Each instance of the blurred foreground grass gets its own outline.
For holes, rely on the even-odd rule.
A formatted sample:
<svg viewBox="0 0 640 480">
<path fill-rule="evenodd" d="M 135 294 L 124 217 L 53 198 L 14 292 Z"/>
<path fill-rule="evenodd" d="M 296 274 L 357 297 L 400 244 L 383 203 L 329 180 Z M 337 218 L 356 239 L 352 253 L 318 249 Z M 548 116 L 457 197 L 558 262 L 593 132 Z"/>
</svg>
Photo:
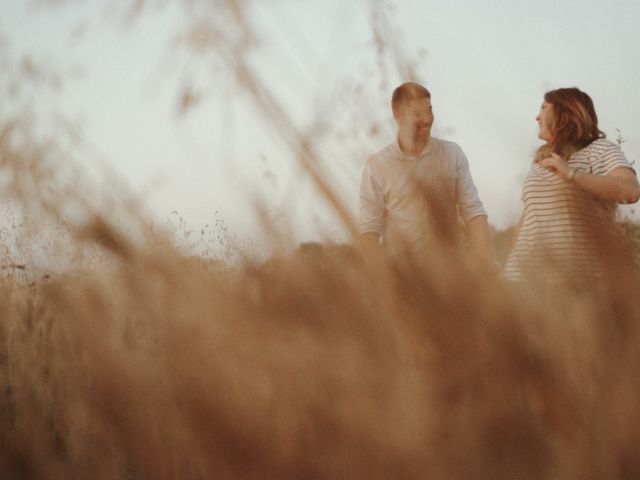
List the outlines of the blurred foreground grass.
<svg viewBox="0 0 640 480">
<path fill-rule="evenodd" d="M 129 196 L 90 184 L 74 167 L 75 126 L 63 125 L 48 138 L 35 124 L 44 117 L 32 90 L 36 81 L 57 84 L 55 78 L 22 61 L 28 76 L 3 56 L 0 92 L 13 102 L 0 102 L 0 184 L 3 194 L 17 202 L 17 216 L 32 221 L 29 229 L 9 218 L 0 232 L 3 272 L 0 282 L 0 479 L 254 479 L 318 478 L 383 479 L 640 479 L 640 347 L 637 254 L 640 242 L 638 225 L 623 223 L 625 241 L 608 249 L 603 285 L 573 284 L 551 288 L 538 281 L 518 288 L 460 258 L 435 254 L 427 259 L 364 258 L 352 246 L 303 245 L 295 255 L 231 263 L 188 256 L 165 234 L 146 228 L 144 216 Z M 251 38 L 245 11 L 250 3 L 230 0 L 218 2 L 183 2 L 188 12 L 206 12 L 183 38 L 192 48 L 222 60 L 345 223 L 349 209 L 340 204 L 319 164 L 312 140 L 288 115 L 243 57 Z M 386 29 L 383 2 L 372 2 L 375 39 L 382 63 L 398 64 L 402 79 L 414 76 Z M 496 233 L 496 247 L 503 258 L 509 246 L 509 232 Z M 99 185 L 118 184 L 98 170 Z M 130 233 L 124 233 L 114 219 L 122 215 Z M 41 239 L 44 224 L 54 240 Z M 149 2 L 137 1 L 130 6 L 139 10 Z M 57 265 L 52 273 L 42 265 Z M 223 242 L 225 253 L 234 246 Z"/>
<path fill-rule="evenodd" d="M 502 478 L 637 478 L 640 474 L 638 401 L 640 397 L 637 274 L 624 254 L 610 256 L 607 286 L 599 290 L 583 284 L 550 289 L 534 284 L 518 290 L 460 260 L 433 258 L 424 263 L 416 260 L 364 259 L 350 246 L 303 245 L 294 256 L 233 265 L 184 256 L 169 242 L 149 242 L 153 247 L 139 248 L 106 222 L 96 221 L 76 239 L 78 250 L 87 242 L 102 252 L 102 260 L 29 282 L 7 273 L 0 284 L 0 478 L 457 478 L 491 479 Z"/>
</svg>

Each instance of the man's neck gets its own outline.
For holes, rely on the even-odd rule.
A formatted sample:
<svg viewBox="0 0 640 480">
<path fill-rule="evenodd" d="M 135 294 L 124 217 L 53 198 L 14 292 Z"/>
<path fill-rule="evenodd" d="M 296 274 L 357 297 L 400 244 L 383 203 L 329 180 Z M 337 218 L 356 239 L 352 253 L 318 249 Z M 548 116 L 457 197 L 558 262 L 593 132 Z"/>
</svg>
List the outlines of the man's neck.
<svg viewBox="0 0 640 480">
<path fill-rule="evenodd" d="M 420 155 L 425 149 L 430 141 L 430 136 L 425 141 L 421 141 L 417 142 L 412 139 L 406 139 L 399 135 L 398 138 L 398 142 L 399 146 L 403 153 L 411 157 L 416 157 Z"/>
</svg>

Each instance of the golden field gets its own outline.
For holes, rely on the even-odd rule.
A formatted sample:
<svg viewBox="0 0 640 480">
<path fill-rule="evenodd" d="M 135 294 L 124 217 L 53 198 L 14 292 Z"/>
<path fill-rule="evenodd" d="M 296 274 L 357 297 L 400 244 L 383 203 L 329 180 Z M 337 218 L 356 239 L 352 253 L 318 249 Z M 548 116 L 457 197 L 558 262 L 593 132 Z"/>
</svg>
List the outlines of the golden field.
<svg viewBox="0 0 640 480">
<path fill-rule="evenodd" d="M 65 134 L 41 135 L 27 99 L 51 77 L 31 64 L 15 65 L 6 60 L 0 79 L 0 94 L 17 89 L 12 105 L 0 102 L 0 186 L 13 205 L 0 228 L 0 479 L 512 479 L 640 479 L 640 269 L 640 229 L 632 221 L 621 224 L 622 235 L 602 238 L 603 281 L 549 286 L 535 277 L 525 285 L 509 285 L 495 272 L 444 247 L 425 259 L 364 255 L 353 245 L 304 244 L 294 252 L 256 261 L 240 252 L 234 262 L 225 257 L 234 247 L 226 238 L 204 237 L 201 251 L 223 251 L 221 257 L 187 255 L 172 235 L 148 227 L 146 214 L 131 195 L 95 187 L 118 183 L 103 171 L 92 172 L 99 182 L 87 181 L 75 150 L 75 125 L 56 124 Z M 310 140 L 276 100 L 243 55 L 253 39 L 245 14 L 246 1 L 194 2 L 179 2 L 188 11 L 207 13 L 182 39 L 204 62 L 214 58 L 228 68 L 258 112 L 266 118 L 348 230 L 354 224 L 322 169 Z M 382 2 L 371 2 L 380 65 L 392 64 L 405 79 L 415 71 L 388 37 Z M 495 232 L 497 254 L 502 260 L 510 244 L 509 232 Z M 194 97 L 187 88 L 180 98 L 182 110 L 188 110 Z M 135 1 L 128 8 L 139 13 L 150 1 Z M 8 59 L 0 37 L 0 61 Z M 270 231 L 277 244 L 290 241 Z M 442 231 L 443 246 L 449 246 L 448 231 Z"/>
<path fill-rule="evenodd" d="M 640 476 L 638 411 L 640 352 L 638 281 L 629 244 L 622 241 L 608 258 L 607 281 L 602 288 L 577 284 L 550 289 L 532 281 L 527 288 L 508 286 L 497 276 L 466 260 L 439 255 L 427 261 L 363 256 L 350 245 L 302 245 L 293 256 L 232 264 L 186 256 L 168 241 L 131 239 L 98 218 L 71 239 L 77 251 L 90 250 L 76 266 L 26 280 L 28 269 L 9 268 L 0 285 L 0 475 L 4 478 L 456 478 L 603 478 L 628 479 Z"/>
</svg>

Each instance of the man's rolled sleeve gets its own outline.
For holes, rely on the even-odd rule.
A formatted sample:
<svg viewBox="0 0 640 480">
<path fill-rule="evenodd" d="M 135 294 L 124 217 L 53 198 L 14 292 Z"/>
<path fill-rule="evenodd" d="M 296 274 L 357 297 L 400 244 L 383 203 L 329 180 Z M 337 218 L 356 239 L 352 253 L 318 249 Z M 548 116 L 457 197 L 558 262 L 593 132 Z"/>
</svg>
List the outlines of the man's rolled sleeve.
<svg viewBox="0 0 640 480">
<path fill-rule="evenodd" d="M 457 197 L 459 212 L 465 223 L 478 216 L 482 215 L 487 216 L 486 211 L 479 197 L 477 189 L 472 179 L 467 158 L 462 150 L 458 146 L 457 159 Z"/>
<path fill-rule="evenodd" d="M 374 169 L 372 165 L 371 158 L 366 163 L 363 170 L 360 188 L 358 226 L 361 234 L 372 232 L 382 236 L 384 225 L 384 200 L 382 190 L 376 179 Z"/>
</svg>

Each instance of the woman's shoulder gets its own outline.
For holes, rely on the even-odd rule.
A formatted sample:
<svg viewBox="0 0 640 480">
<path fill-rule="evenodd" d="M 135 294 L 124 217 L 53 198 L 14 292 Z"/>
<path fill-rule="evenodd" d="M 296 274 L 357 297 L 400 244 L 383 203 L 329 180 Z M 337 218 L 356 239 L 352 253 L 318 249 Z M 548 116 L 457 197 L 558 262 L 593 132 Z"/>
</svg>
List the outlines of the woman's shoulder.
<svg viewBox="0 0 640 480">
<path fill-rule="evenodd" d="M 600 152 L 610 150 L 619 150 L 620 148 L 618 144 L 611 141 L 605 138 L 599 138 L 594 141 L 586 147 Z"/>
<path fill-rule="evenodd" d="M 619 145 L 605 138 L 598 138 L 572 155 L 572 158 L 586 160 L 587 158 L 592 159 L 615 154 L 619 155 L 622 153 Z"/>
<path fill-rule="evenodd" d="M 607 175 L 616 168 L 623 167 L 631 168 L 631 164 L 621 149 L 620 145 L 604 138 L 600 138 L 593 142 L 582 151 L 586 152 L 580 158 L 589 163 L 592 173 L 596 175 Z"/>
</svg>

